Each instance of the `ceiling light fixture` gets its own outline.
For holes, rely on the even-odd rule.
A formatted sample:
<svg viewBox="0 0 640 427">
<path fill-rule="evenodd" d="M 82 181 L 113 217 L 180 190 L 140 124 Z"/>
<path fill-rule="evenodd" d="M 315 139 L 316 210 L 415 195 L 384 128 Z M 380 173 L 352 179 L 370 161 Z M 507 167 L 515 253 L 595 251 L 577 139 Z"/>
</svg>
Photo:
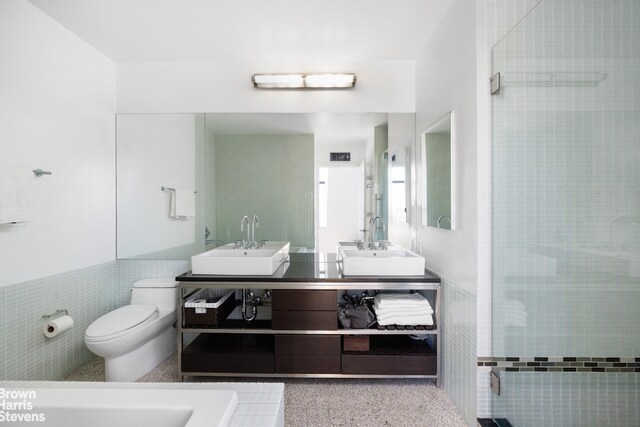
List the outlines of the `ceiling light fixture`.
<svg viewBox="0 0 640 427">
<path fill-rule="evenodd" d="M 357 79 L 355 73 L 329 73 L 303 74 L 253 74 L 252 79 L 254 87 L 260 89 L 345 89 L 354 87 Z"/>
</svg>

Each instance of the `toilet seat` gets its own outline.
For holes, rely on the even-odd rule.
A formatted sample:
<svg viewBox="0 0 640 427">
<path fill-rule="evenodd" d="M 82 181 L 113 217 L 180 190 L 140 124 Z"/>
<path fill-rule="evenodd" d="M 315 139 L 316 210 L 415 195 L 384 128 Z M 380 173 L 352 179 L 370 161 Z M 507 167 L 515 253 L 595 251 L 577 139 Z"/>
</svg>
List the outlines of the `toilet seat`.
<svg viewBox="0 0 640 427">
<path fill-rule="evenodd" d="M 159 317 L 159 310 L 157 306 L 153 305 L 131 304 L 119 308 L 104 315 L 92 323 L 86 331 L 85 337 L 85 341 L 90 342 L 100 342 L 110 340 L 124 336 L 144 327 L 155 320 Z"/>
</svg>

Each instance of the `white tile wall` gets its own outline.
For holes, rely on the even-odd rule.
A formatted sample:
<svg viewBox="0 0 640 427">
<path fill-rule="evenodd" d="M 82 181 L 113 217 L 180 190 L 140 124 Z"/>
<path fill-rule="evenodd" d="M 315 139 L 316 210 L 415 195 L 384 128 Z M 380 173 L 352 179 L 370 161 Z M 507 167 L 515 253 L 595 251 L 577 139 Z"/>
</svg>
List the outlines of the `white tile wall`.
<svg viewBox="0 0 640 427">
<path fill-rule="evenodd" d="M 640 423 L 640 375 L 636 373 L 506 373 L 502 372 L 501 377 L 501 396 L 495 400 L 496 410 L 500 417 L 508 419 L 512 425 L 520 427 L 602 427 L 606 426 L 617 427 L 637 427 Z"/>
<path fill-rule="evenodd" d="M 136 280 L 148 277 L 174 277 L 190 269 L 190 261 L 162 261 L 122 260 L 99 265 L 0 288 L 0 380 L 59 380 L 93 358 L 84 343 L 84 333 L 91 322 L 109 311 L 128 303 L 130 288 Z M 73 328 L 52 339 L 45 338 L 42 331 L 44 321 L 40 316 L 54 312 L 58 309 L 67 309 L 74 320 Z"/>
<path fill-rule="evenodd" d="M 442 364 L 441 368 L 444 388 L 456 406 L 463 414 L 469 426 L 475 425 L 476 413 L 476 330 L 476 295 L 442 276 L 441 290 L 442 294 L 441 337 Z"/>
<path fill-rule="evenodd" d="M 476 381 L 477 385 L 477 418 L 491 418 L 491 410 L 492 392 L 490 386 L 490 377 L 491 367 L 477 367 L 477 377 Z"/>
<path fill-rule="evenodd" d="M 491 355 L 491 209 L 491 182 L 492 102 L 489 90 L 489 79 L 492 74 L 491 49 L 501 39 L 542 0 L 478 0 L 477 4 L 476 29 L 477 57 L 477 83 L 478 121 L 477 125 L 478 141 L 478 357 Z"/>
<path fill-rule="evenodd" d="M 638 60 L 640 53 L 633 43 L 640 41 L 631 24 L 640 21 L 640 8 L 634 8 L 632 2 L 604 2 L 546 0 L 493 49 L 494 67 L 502 71 L 504 86 L 500 94 L 493 97 L 493 242 L 492 247 L 493 325 L 492 356 L 592 356 L 633 357 L 640 354 L 640 336 L 637 331 L 640 275 L 635 272 L 640 265 L 640 230 L 635 224 L 638 213 L 640 172 L 637 164 L 640 108 L 635 89 L 640 87 Z"/>
<path fill-rule="evenodd" d="M 633 1 L 546 0 L 531 12 L 523 23 L 502 40 L 497 50 L 504 62 L 495 68 L 510 77 L 554 74 L 575 77 L 581 73 L 604 73 L 604 79 L 595 86 L 512 84 L 501 96 L 509 95 L 508 105 L 500 105 L 501 97 L 489 97 L 487 83 L 491 70 L 491 49 L 538 1 L 484 1 L 477 3 L 478 58 L 479 216 L 478 356 L 637 356 L 639 351 L 637 326 L 640 297 L 636 262 L 624 254 L 637 252 L 638 229 L 635 225 L 639 207 L 637 151 L 640 74 L 638 70 L 638 3 Z M 493 403 L 493 415 L 508 418 L 513 425 L 552 425 L 565 426 L 638 425 L 638 374 L 588 373 L 501 373 L 503 395 L 491 398 L 485 368 L 478 368 L 478 415 Z M 491 141 L 505 144 L 494 159 L 494 172 L 503 184 L 491 187 Z M 531 254 L 531 246 L 546 247 L 543 252 Z M 514 247 L 525 251 L 524 257 L 514 257 Z M 491 316 L 492 295 L 494 310 L 493 326 Z M 492 136 L 492 113 L 496 127 Z M 491 203 L 500 208 L 491 213 Z M 501 237 L 492 243 L 491 234 Z M 497 117 L 496 102 L 502 116 Z M 495 257 L 492 271 L 490 255 Z"/>
<path fill-rule="evenodd" d="M 491 357 L 491 307 L 492 303 L 491 280 L 491 202 L 491 144 L 492 138 L 491 129 L 492 121 L 491 98 L 489 90 L 489 79 L 492 73 L 491 58 L 491 48 L 518 22 L 542 0 L 477 0 L 476 5 L 477 97 L 478 176 L 478 264 L 477 315 L 477 357 Z M 491 399 L 488 368 L 477 368 L 477 407 L 478 417 L 489 417 L 491 413 Z"/>
<path fill-rule="evenodd" d="M 117 262 L 108 263 L 0 288 L 0 379 L 9 380 L 58 380 L 88 361 L 93 357 L 84 344 L 84 332 L 92 321 L 103 314 L 119 306 L 122 299 L 116 286 L 117 278 Z M 51 339 L 45 337 L 41 329 L 46 321 L 40 317 L 58 309 L 67 309 L 74 322 L 73 328 Z"/>
</svg>

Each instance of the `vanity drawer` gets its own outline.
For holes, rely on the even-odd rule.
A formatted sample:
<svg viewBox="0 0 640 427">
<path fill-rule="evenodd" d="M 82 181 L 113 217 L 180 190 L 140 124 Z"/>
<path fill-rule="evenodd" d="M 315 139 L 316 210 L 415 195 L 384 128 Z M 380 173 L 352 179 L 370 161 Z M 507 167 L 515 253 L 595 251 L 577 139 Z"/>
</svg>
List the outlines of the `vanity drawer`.
<svg viewBox="0 0 640 427">
<path fill-rule="evenodd" d="M 336 330 L 338 321 L 336 311 L 278 311 L 274 310 L 272 313 L 272 329 L 277 330 Z"/>
<path fill-rule="evenodd" d="M 183 372 L 222 373 L 274 373 L 274 337 L 267 335 L 237 334 L 201 334 L 182 352 L 181 367 Z"/>
<path fill-rule="evenodd" d="M 274 373 L 274 354 L 268 354 L 249 355 L 245 354 L 187 354 L 182 356 L 182 371 L 186 373 L 192 372 L 199 373 Z"/>
<path fill-rule="evenodd" d="M 272 310 L 286 310 L 303 311 L 307 310 L 322 311 L 326 310 L 337 311 L 337 290 L 328 291 L 308 290 L 273 290 L 272 295 Z"/>
<path fill-rule="evenodd" d="M 341 362 L 340 355 L 286 355 L 276 354 L 275 359 L 275 369 L 276 373 L 305 374 L 339 374 L 341 369 Z"/>
<path fill-rule="evenodd" d="M 339 355 L 341 350 L 340 343 L 340 336 L 312 335 L 275 335 L 275 354 L 298 355 Z"/>
<path fill-rule="evenodd" d="M 352 354 L 342 354 L 342 374 L 393 375 L 436 375 L 437 371 L 436 356 L 422 356 L 382 355 Z"/>
<path fill-rule="evenodd" d="M 370 337 L 370 345 L 368 351 L 349 352 L 345 350 L 342 354 L 342 374 L 395 375 L 437 375 L 437 357 L 435 351 L 425 342 L 421 340 L 415 340 L 406 336 L 387 336 L 378 335 Z"/>
</svg>

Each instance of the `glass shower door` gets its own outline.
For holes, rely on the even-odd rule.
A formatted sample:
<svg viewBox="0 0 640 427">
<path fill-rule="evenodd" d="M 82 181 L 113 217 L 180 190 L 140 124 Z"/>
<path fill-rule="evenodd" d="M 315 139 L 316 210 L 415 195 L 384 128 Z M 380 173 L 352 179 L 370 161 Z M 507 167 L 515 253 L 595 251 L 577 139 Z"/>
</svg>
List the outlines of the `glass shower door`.
<svg viewBox="0 0 640 427">
<path fill-rule="evenodd" d="M 492 395 L 493 418 L 507 420 L 512 426 L 640 426 L 640 209 L 640 1 L 544 0 L 492 49 L 493 73 L 500 73 L 501 89 L 492 98 L 492 341 L 493 371 L 500 379 L 500 395 Z"/>
</svg>

